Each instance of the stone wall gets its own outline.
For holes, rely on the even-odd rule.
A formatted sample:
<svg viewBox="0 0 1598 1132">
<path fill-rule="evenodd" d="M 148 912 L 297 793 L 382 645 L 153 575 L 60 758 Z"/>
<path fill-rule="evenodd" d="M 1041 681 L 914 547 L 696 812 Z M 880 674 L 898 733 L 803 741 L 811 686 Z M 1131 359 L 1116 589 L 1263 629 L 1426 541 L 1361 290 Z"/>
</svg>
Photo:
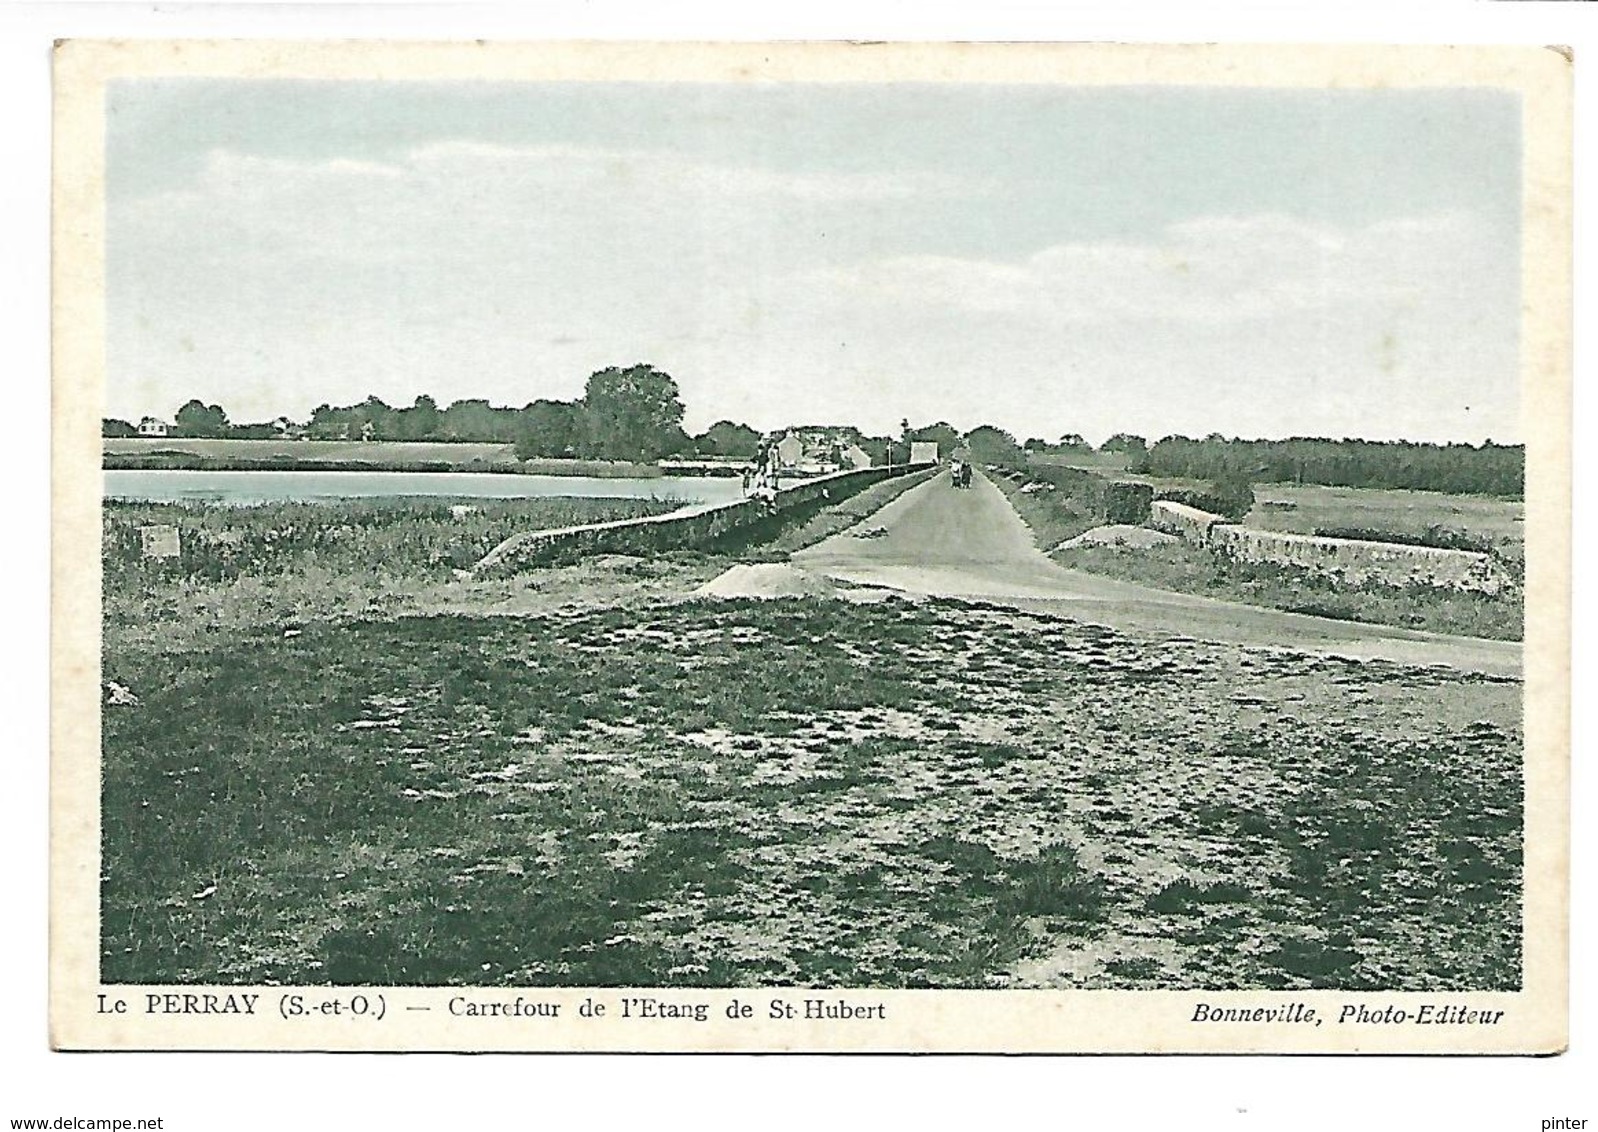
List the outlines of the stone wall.
<svg viewBox="0 0 1598 1132">
<path fill-rule="evenodd" d="M 1185 540 L 1199 546 L 1208 545 L 1211 529 L 1218 524 L 1224 524 L 1228 521 L 1222 516 L 1169 500 L 1153 500 L 1150 505 L 1150 524 L 1156 529 L 1179 535 Z"/>
<path fill-rule="evenodd" d="M 1156 500 L 1151 506 L 1151 525 L 1237 562 L 1272 565 L 1296 569 L 1350 586 L 1373 585 L 1400 588 L 1415 585 L 1496 595 L 1516 584 L 1506 569 L 1485 553 L 1364 540 L 1343 539 L 1255 529 L 1228 522 L 1224 517 L 1172 501 Z"/>
<path fill-rule="evenodd" d="M 1393 587 L 1421 586 L 1491 594 L 1513 587 L 1513 580 L 1505 569 L 1485 553 L 1363 540 L 1341 539 L 1262 530 L 1220 523 L 1209 531 L 1209 545 L 1214 551 L 1235 561 L 1292 567 L 1352 586 L 1375 585 Z"/>
<path fill-rule="evenodd" d="M 702 545 L 732 531 L 766 521 L 801 505 L 840 501 L 879 481 L 926 469 L 926 465 L 911 464 L 850 470 L 801 482 L 779 490 L 770 500 L 751 498 L 678 511 L 669 514 L 524 533 L 505 540 L 481 559 L 471 572 L 478 577 L 503 576 L 559 558 L 605 553 L 642 555 Z"/>
</svg>

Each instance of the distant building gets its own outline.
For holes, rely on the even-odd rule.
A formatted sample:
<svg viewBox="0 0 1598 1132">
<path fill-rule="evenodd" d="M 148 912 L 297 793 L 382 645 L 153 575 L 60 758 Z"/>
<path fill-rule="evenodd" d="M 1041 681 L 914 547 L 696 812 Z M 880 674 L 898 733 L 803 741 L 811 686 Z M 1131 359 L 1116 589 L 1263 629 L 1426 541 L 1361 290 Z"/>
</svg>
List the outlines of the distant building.
<svg viewBox="0 0 1598 1132">
<path fill-rule="evenodd" d="M 300 439 L 306 436 L 306 427 L 296 423 L 285 416 L 281 416 L 271 421 L 271 427 L 276 437 L 287 439 Z"/>
<path fill-rule="evenodd" d="M 937 441 L 911 441 L 910 464 L 937 463 L 939 457 Z"/>
<path fill-rule="evenodd" d="M 865 439 L 856 427 L 845 425 L 812 425 L 791 425 L 783 430 L 782 438 L 776 444 L 779 459 L 782 465 L 807 474 L 822 474 L 834 472 L 844 468 L 870 466 L 870 456 L 862 449 Z M 844 454 L 852 448 L 863 455 L 852 460 Z M 856 462 L 863 457 L 864 463 Z"/>
<path fill-rule="evenodd" d="M 780 464 L 787 467 L 797 467 L 805 457 L 805 445 L 799 437 L 790 432 L 777 442 L 775 447 Z"/>
<path fill-rule="evenodd" d="M 170 429 L 169 425 L 161 419 L 145 415 L 141 420 L 136 431 L 140 437 L 165 437 L 169 435 Z"/>
<path fill-rule="evenodd" d="M 870 467 L 872 462 L 870 454 L 857 444 L 850 444 L 842 449 L 842 459 L 845 466 L 856 470 Z"/>
</svg>

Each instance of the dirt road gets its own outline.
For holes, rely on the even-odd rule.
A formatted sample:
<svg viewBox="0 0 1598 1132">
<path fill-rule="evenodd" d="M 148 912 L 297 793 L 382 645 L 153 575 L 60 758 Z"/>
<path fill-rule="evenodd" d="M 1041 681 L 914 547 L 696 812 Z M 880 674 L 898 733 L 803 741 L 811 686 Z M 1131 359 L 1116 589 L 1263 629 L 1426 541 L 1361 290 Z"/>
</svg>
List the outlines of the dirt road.
<svg viewBox="0 0 1598 1132">
<path fill-rule="evenodd" d="M 844 582 L 939 596 L 974 597 L 1023 608 L 1050 611 L 1119 630 L 1417 664 L 1435 664 L 1500 676 L 1521 675 L 1521 643 L 1467 638 L 1294 614 L 1154 589 L 1059 567 L 1036 548 L 1029 528 L 997 488 L 979 473 L 968 490 L 954 489 L 945 472 L 900 497 L 854 527 L 791 556 L 794 566 Z"/>
</svg>

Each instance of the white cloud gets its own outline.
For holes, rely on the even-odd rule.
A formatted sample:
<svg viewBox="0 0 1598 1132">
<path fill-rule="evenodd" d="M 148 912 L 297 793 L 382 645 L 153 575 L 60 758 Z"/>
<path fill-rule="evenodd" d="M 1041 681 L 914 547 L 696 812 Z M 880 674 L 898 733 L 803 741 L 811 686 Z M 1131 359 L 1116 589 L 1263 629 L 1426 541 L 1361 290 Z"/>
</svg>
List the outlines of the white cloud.
<svg viewBox="0 0 1598 1132">
<path fill-rule="evenodd" d="M 407 154 L 406 165 L 417 172 L 450 176 L 495 173 L 511 177 L 542 177 L 573 188 L 602 181 L 614 185 L 660 186 L 678 192 L 711 196 L 788 198 L 823 203 L 905 200 L 926 196 L 967 196 L 989 191 L 991 187 L 976 179 L 960 178 L 940 173 L 854 173 L 791 171 L 695 160 L 674 152 L 562 146 L 513 147 L 451 140 L 418 147 Z"/>
<path fill-rule="evenodd" d="M 152 222 L 163 216 L 248 209 L 239 220 L 299 216 L 306 236 L 314 235 L 310 221 L 334 208 L 354 218 L 370 213 L 399 221 L 419 209 L 441 218 L 460 205 L 476 211 L 521 203 L 560 207 L 564 200 L 585 199 L 595 192 L 618 198 L 633 195 L 658 198 L 838 204 L 903 201 L 931 197 L 975 197 L 994 190 L 989 182 L 935 172 L 882 173 L 784 170 L 697 160 L 673 152 L 553 145 L 511 147 L 468 141 L 441 141 L 418 146 L 387 162 L 339 158 L 319 161 L 258 156 L 221 149 L 209 151 L 194 186 L 113 204 L 114 213 L 127 223 Z"/>
<path fill-rule="evenodd" d="M 1080 324 L 1132 321 L 1236 324 L 1316 311 L 1331 315 L 1345 309 L 1378 309 L 1461 296 L 1459 273 L 1479 265 L 1488 253 L 1481 233 L 1466 217 L 1451 214 L 1379 222 L 1359 229 L 1340 230 L 1277 216 L 1200 218 L 1167 227 L 1157 238 L 1141 242 L 1103 241 L 1056 244 L 1013 262 L 929 255 L 890 257 L 818 273 L 817 282 L 844 289 L 866 301 L 927 304 L 970 313 L 1040 318 Z"/>
</svg>

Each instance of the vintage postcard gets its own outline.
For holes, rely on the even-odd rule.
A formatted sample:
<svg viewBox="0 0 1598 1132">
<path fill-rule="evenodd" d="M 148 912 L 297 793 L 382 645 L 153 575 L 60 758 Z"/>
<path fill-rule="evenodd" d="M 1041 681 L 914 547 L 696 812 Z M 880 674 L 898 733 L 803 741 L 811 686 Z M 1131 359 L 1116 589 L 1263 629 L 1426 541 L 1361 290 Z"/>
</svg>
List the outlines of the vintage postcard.
<svg viewBox="0 0 1598 1132">
<path fill-rule="evenodd" d="M 584 44 L 64 41 L 55 55 L 52 1040 L 59 1049 L 686 1051 L 1559 1053 L 1567 1042 L 1571 59 L 1559 48 L 876 44 Z"/>
</svg>

